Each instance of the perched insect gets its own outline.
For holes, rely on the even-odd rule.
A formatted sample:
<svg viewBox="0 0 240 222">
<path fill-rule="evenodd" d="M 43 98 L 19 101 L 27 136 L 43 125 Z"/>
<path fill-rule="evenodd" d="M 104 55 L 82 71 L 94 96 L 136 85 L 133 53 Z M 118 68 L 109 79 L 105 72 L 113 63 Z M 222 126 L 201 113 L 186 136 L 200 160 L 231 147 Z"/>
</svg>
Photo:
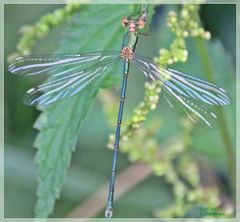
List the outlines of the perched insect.
<svg viewBox="0 0 240 222">
<path fill-rule="evenodd" d="M 74 95 L 89 85 L 98 78 L 101 78 L 108 69 L 115 63 L 119 61 L 123 61 L 123 79 L 120 97 L 120 103 L 115 138 L 113 159 L 109 190 L 107 204 L 105 214 L 106 217 L 112 217 L 113 211 L 114 185 L 117 166 L 117 161 L 119 145 L 121 124 L 128 77 L 130 64 L 135 64 L 144 74 L 147 78 L 160 84 L 162 88 L 162 92 L 170 104 L 173 100 L 181 105 L 191 119 L 195 122 L 199 122 L 209 127 L 212 127 L 212 121 L 217 118 L 215 114 L 208 109 L 207 105 L 225 106 L 229 104 L 230 100 L 225 90 L 216 85 L 180 72 L 150 61 L 143 57 L 135 54 L 135 50 L 137 43 L 140 31 L 145 27 L 147 19 L 147 13 L 146 8 L 143 8 L 140 16 L 136 18 L 130 17 L 122 19 L 122 25 L 129 30 L 123 35 L 122 48 L 120 52 L 96 52 L 74 55 L 59 55 L 37 56 L 24 56 L 15 58 L 9 66 L 9 70 L 12 74 L 28 76 L 40 75 L 45 74 L 50 76 L 49 81 L 29 90 L 28 91 L 24 102 L 29 105 L 47 105 L 60 100 Z"/>
</svg>

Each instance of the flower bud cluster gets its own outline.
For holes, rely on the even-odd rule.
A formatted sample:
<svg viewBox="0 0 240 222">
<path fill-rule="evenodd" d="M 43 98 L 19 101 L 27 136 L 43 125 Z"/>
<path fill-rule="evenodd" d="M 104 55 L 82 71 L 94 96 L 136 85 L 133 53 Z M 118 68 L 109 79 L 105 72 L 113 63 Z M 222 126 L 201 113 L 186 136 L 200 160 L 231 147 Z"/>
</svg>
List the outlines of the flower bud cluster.
<svg viewBox="0 0 240 222">
<path fill-rule="evenodd" d="M 167 18 L 167 25 L 175 35 L 176 37 L 171 45 L 169 50 L 165 49 L 161 49 L 159 52 L 160 56 L 156 60 L 161 64 L 165 64 L 165 65 L 174 63 L 179 62 L 186 62 L 188 58 L 188 52 L 186 48 L 186 38 L 190 36 L 191 37 L 198 37 L 207 40 L 211 38 L 210 32 L 204 30 L 196 20 L 195 15 L 196 11 L 198 11 L 199 7 L 198 5 L 188 4 L 183 6 L 183 7 L 179 14 L 173 11 L 170 11 Z"/>
</svg>

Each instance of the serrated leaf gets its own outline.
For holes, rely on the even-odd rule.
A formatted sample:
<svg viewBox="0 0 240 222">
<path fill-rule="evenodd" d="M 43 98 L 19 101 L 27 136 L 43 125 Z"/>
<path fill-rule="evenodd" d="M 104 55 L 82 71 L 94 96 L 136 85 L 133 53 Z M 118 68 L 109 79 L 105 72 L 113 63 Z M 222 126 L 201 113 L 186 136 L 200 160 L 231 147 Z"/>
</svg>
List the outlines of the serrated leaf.
<svg viewBox="0 0 240 222">
<path fill-rule="evenodd" d="M 38 179 L 39 183 L 37 193 L 37 201 L 35 210 L 37 218 L 46 218 L 52 212 L 56 198 L 59 197 L 61 188 L 63 183 L 67 168 L 70 162 L 72 150 L 74 151 L 81 125 L 89 110 L 99 88 L 106 85 L 107 80 L 109 83 L 110 74 L 118 75 L 118 73 L 112 69 L 107 72 L 106 78 L 99 79 L 84 90 L 79 93 L 74 97 L 60 101 L 44 109 L 42 113 L 35 124 L 35 128 L 39 129 L 40 131 L 35 142 L 35 146 L 38 150 L 36 158 L 38 165 Z M 120 23 L 122 16 L 129 14 L 129 5 L 90 5 L 83 10 L 72 17 L 69 22 L 69 26 L 65 33 L 57 53 L 66 54 L 78 54 L 83 52 L 96 51 L 103 51 L 120 50 L 122 36 L 124 32 Z"/>
</svg>

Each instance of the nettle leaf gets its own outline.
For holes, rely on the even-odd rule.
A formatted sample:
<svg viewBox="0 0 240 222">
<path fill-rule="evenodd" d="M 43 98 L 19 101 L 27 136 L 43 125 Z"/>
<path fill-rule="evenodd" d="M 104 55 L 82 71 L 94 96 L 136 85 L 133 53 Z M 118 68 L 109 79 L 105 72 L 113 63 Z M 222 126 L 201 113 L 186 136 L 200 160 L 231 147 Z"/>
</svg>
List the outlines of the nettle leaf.
<svg viewBox="0 0 240 222">
<path fill-rule="evenodd" d="M 56 198 L 59 198 L 60 192 L 66 173 L 66 171 L 71 159 L 71 154 L 74 150 L 79 135 L 79 131 L 82 123 L 87 114 L 100 87 L 112 84 L 114 82 L 109 80 L 110 76 L 118 75 L 119 71 L 113 71 L 117 68 L 112 68 L 106 74 L 104 78 L 100 78 L 86 88 L 75 96 L 58 102 L 43 109 L 41 114 L 35 124 L 35 128 L 40 130 L 34 145 L 38 150 L 36 158 L 38 166 L 38 179 L 37 202 L 35 210 L 36 217 L 41 218 L 46 218 L 52 212 Z M 69 24 L 61 43 L 57 53 L 66 54 L 76 54 L 93 51 L 113 51 L 120 50 L 122 38 L 124 31 L 120 23 L 122 16 L 129 14 L 130 8 L 128 5 L 89 5 L 75 15 L 70 19 Z"/>
</svg>

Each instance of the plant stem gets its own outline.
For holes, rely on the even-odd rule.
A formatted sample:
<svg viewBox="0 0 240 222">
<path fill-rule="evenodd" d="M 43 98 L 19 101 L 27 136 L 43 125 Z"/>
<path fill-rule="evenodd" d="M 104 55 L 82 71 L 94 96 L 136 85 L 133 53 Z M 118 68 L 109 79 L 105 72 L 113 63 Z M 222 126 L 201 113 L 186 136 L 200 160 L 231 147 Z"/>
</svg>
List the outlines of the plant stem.
<svg viewBox="0 0 240 222">
<path fill-rule="evenodd" d="M 236 185 L 235 169 L 236 163 L 235 155 L 234 153 L 233 146 L 229 129 L 229 126 L 227 122 L 226 117 L 222 109 L 218 108 L 217 108 L 216 112 L 217 112 L 219 118 L 220 130 L 223 140 L 225 149 L 227 156 L 228 165 L 228 169 L 232 185 L 235 191 Z M 211 82 L 215 82 L 214 72 L 210 60 L 206 44 L 203 39 L 198 38 L 196 41 L 197 49 L 200 56 L 201 61 L 205 70 L 204 72 L 206 75 L 207 79 Z"/>
</svg>

